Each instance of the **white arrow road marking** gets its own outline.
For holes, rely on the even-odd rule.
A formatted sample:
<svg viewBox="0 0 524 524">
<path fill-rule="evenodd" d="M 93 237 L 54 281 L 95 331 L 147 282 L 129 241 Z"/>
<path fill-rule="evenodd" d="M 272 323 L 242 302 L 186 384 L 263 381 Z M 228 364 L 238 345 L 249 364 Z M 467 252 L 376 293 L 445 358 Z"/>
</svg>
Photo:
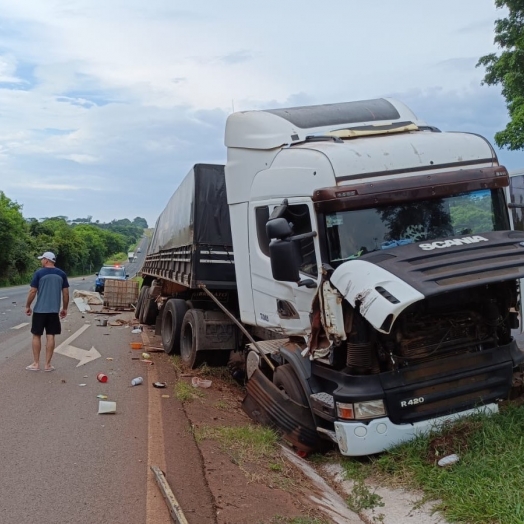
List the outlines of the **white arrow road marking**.
<svg viewBox="0 0 524 524">
<path fill-rule="evenodd" d="M 4 296 L 6 297 L 0 297 L 0 300 L 6 299 L 10 297 Z"/>
<path fill-rule="evenodd" d="M 85 325 L 58 346 L 53 352 L 79 360 L 79 362 L 76 367 L 78 367 L 101 357 L 101 354 L 92 346 L 89 351 L 70 345 L 74 340 L 90 327 L 89 323 Z"/>
<path fill-rule="evenodd" d="M 17 329 L 17 330 L 25 326 L 29 325 L 29 324 L 27 321 L 26 323 L 22 323 L 16 326 L 11 327 L 10 329 Z"/>
</svg>

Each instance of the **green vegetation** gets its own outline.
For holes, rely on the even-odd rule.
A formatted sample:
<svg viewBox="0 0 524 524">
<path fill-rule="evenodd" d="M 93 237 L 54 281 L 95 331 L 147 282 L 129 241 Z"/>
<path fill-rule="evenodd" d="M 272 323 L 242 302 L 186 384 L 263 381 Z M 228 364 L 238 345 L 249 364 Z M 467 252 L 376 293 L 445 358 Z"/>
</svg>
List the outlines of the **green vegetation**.
<svg viewBox="0 0 524 524">
<path fill-rule="evenodd" d="M 203 392 L 195 388 L 190 384 L 182 380 L 178 380 L 174 387 L 174 391 L 176 398 L 182 402 L 189 402 L 203 396 Z"/>
<path fill-rule="evenodd" d="M 199 440 L 210 438 L 218 441 L 222 450 L 230 455 L 234 459 L 235 463 L 241 463 L 247 460 L 255 461 L 272 458 L 274 454 L 278 441 L 278 436 L 276 432 L 269 428 L 261 426 L 255 426 L 249 425 L 231 427 L 227 426 L 214 427 L 208 426 L 200 427 L 194 436 Z"/>
<path fill-rule="evenodd" d="M 463 420 L 445 428 L 442 432 L 426 436 L 396 448 L 378 457 L 371 457 L 368 462 L 348 459 L 344 460 L 347 477 L 356 481 L 357 491 L 362 487 L 364 478 L 372 477 L 396 486 L 400 485 L 423 490 L 427 498 L 441 501 L 436 506 L 449 522 L 467 522 L 471 524 L 496 523 L 515 524 L 524 522 L 524 505 L 522 501 L 522 487 L 524 480 L 524 408 L 515 406 L 509 406 L 500 413 L 490 416 L 481 415 Z M 460 457 L 460 461 L 451 466 L 441 467 L 437 465 L 439 459 L 454 453 Z M 366 504 L 381 503 L 369 498 L 370 493 L 358 492 L 359 504 L 364 508 Z"/>
<path fill-rule="evenodd" d="M 70 221 L 63 216 L 40 219 L 33 218 L 25 219 L 22 214 L 22 206 L 11 200 L 0 190 L 0 243 L 2 247 L 0 254 L 0 286 L 12 285 L 28 283 L 34 270 L 40 266 L 36 257 L 44 251 L 53 251 L 57 256 L 57 266 L 64 270 L 71 276 L 96 272 L 112 254 L 127 252 L 127 247 L 136 243 L 147 226 L 145 219 L 138 217 L 131 221 L 129 219 L 117 220 L 107 223 L 92 222 L 92 217 L 80 218 Z"/>
<path fill-rule="evenodd" d="M 506 100 L 506 104 L 510 117 L 510 121 L 504 130 L 495 134 L 495 141 L 499 147 L 506 147 L 510 150 L 520 150 L 524 148 L 524 62 L 522 58 L 524 50 L 523 32 L 524 28 L 524 0 L 495 0 L 495 6 L 508 12 L 508 17 L 495 21 L 495 35 L 494 42 L 502 51 L 500 55 L 493 53 L 484 56 L 479 59 L 477 66 L 485 66 L 486 72 L 483 83 L 491 86 L 499 84 L 502 88 L 502 93 Z"/>
</svg>

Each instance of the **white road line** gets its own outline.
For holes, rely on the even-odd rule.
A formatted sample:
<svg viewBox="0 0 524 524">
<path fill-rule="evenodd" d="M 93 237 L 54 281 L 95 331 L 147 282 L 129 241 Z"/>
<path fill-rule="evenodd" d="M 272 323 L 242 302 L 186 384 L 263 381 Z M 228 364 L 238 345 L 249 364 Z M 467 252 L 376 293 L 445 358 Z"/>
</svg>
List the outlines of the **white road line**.
<svg viewBox="0 0 524 524">
<path fill-rule="evenodd" d="M 6 299 L 10 297 L 4 296 L 6 297 L 0 297 L 0 300 Z"/>
<path fill-rule="evenodd" d="M 24 323 L 22 323 L 16 326 L 11 327 L 10 329 L 15 329 L 17 330 L 30 324 L 27 322 Z"/>
</svg>

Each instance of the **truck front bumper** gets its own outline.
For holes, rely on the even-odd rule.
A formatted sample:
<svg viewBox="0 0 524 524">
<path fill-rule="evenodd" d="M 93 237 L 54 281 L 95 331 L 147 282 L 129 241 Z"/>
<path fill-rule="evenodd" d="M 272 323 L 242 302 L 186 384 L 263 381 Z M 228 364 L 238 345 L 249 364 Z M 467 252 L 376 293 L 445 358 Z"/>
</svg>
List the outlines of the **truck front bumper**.
<svg viewBox="0 0 524 524">
<path fill-rule="evenodd" d="M 338 445 L 341 453 L 346 456 L 362 456 L 381 452 L 401 443 L 411 440 L 418 436 L 440 428 L 444 423 L 479 413 L 485 413 L 489 414 L 498 412 L 498 404 L 492 403 L 481 407 L 463 411 L 453 414 L 414 423 L 396 425 L 387 417 L 372 420 L 367 423 L 357 422 L 335 422 L 335 431 Z"/>
</svg>

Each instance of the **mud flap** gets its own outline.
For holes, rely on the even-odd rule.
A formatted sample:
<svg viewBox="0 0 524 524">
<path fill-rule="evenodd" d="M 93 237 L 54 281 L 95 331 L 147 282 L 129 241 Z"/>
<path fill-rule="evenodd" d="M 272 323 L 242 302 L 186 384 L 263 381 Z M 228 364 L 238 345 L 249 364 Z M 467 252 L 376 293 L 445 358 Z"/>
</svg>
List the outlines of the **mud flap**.
<svg viewBox="0 0 524 524">
<path fill-rule="evenodd" d="M 310 408 L 299 404 L 293 401 L 271 382 L 258 368 L 247 382 L 247 393 L 242 403 L 242 408 L 249 417 L 258 423 L 272 427 L 283 434 L 284 438 L 299 450 L 311 453 L 320 447 L 321 440 L 314 423 Z"/>
</svg>

